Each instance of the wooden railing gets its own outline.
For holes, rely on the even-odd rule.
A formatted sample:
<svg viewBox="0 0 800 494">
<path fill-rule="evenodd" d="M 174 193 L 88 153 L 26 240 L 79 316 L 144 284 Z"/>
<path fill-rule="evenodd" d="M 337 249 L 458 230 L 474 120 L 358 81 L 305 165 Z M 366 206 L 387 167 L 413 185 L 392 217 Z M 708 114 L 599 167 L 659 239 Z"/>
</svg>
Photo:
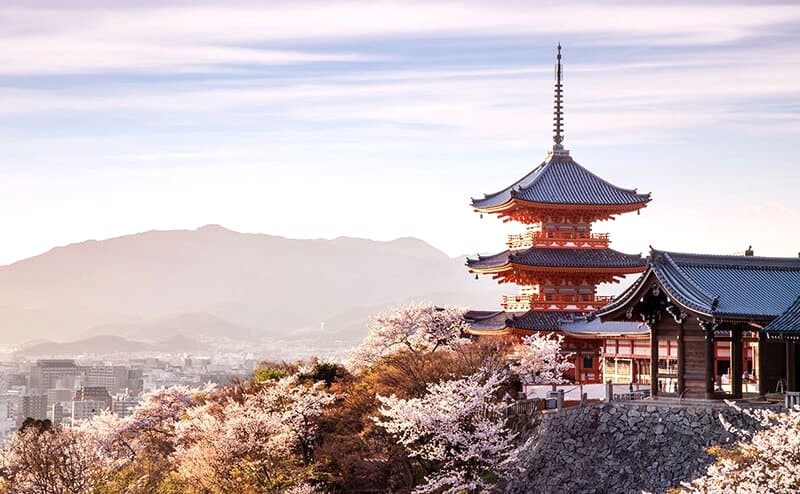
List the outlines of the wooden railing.
<svg viewBox="0 0 800 494">
<path fill-rule="evenodd" d="M 555 294 L 551 295 L 541 294 L 534 294 L 532 295 L 507 295 L 503 297 L 502 305 L 507 310 L 516 311 L 520 310 L 543 309 L 554 306 L 575 306 L 570 310 L 594 310 L 612 301 L 613 297 L 593 295 L 586 300 L 581 295 L 565 294 Z"/>
<path fill-rule="evenodd" d="M 506 417 L 530 416 L 541 410 L 541 398 L 530 398 L 532 399 L 519 400 L 509 404 L 506 409 Z"/>
<path fill-rule="evenodd" d="M 637 391 L 631 391 L 620 393 L 613 393 L 613 401 L 629 401 L 642 400 L 648 398 L 650 394 L 649 390 L 639 390 Z"/>
<path fill-rule="evenodd" d="M 565 247 L 569 246 L 578 247 L 607 247 L 609 243 L 609 233 L 595 233 L 580 231 L 528 231 L 522 234 L 509 235 L 507 245 L 511 250 L 537 246 L 542 246 Z"/>
</svg>

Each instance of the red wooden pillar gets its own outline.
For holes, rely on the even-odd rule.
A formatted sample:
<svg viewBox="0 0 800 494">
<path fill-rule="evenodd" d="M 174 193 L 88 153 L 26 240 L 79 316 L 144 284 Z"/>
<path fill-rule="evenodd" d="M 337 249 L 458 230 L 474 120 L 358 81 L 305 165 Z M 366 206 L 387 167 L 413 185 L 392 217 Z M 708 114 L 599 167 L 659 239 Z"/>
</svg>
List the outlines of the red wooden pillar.
<svg viewBox="0 0 800 494">
<path fill-rule="evenodd" d="M 658 379 L 658 367 L 659 351 L 658 342 L 655 325 L 648 325 L 650 330 L 650 342 L 651 358 L 650 363 L 651 385 L 651 396 L 658 396 L 658 388 L 659 384 Z"/>
<path fill-rule="evenodd" d="M 684 321 L 682 318 L 679 324 L 677 336 L 677 354 L 678 362 L 677 360 L 678 388 L 678 392 L 679 398 L 683 396 L 685 389 L 685 381 L 684 377 L 685 367 L 684 330 Z"/>
</svg>

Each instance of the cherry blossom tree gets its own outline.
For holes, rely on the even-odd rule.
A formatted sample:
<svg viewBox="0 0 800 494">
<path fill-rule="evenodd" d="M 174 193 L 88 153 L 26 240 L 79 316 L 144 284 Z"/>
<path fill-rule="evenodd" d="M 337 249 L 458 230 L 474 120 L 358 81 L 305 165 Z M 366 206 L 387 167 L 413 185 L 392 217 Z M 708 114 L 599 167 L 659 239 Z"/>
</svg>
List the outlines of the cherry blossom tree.
<svg viewBox="0 0 800 494">
<path fill-rule="evenodd" d="M 400 399 L 395 396 L 379 397 L 382 406 L 376 422 L 396 438 L 407 450 L 410 455 L 433 467 L 423 484 L 417 487 L 416 492 L 431 493 L 485 492 L 493 489 L 492 480 L 506 476 L 511 469 L 506 461 L 513 452 L 515 435 L 506 428 L 503 404 L 497 402 L 493 395 L 505 377 L 498 373 L 488 373 L 482 370 L 469 376 L 429 385 L 427 394 L 420 398 Z"/>
<path fill-rule="evenodd" d="M 466 309 L 455 307 L 437 307 L 431 304 L 413 303 L 392 308 L 390 311 L 373 316 L 368 328 L 370 332 L 361 345 L 351 351 L 348 366 L 351 371 L 358 371 L 369 366 L 381 358 L 401 350 L 405 350 L 417 353 L 431 353 L 441 349 L 449 350 L 469 340 L 463 338 L 464 330 L 468 327 L 463 318 Z"/>
<path fill-rule="evenodd" d="M 177 426 L 179 443 L 173 458 L 177 465 L 178 474 L 184 482 L 198 492 L 282 492 L 289 487 L 300 489 L 304 475 L 308 474 L 312 458 L 312 447 L 317 434 L 316 418 L 335 400 L 335 396 L 323 390 L 324 382 L 307 387 L 291 376 L 267 385 L 257 393 L 246 397 L 242 403 L 230 399 L 222 408 L 213 402 L 188 410 L 186 419 Z"/>
<path fill-rule="evenodd" d="M 169 478 L 174 468 L 171 456 L 175 449 L 178 438 L 176 427 L 184 418 L 188 410 L 200 404 L 216 387 L 210 384 L 202 387 L 175 386 L 164 388 L 144 394 L 140 403 L 129 417 L 121 418 L 105 413 L 83 423 L 80 429 L 92 449 L 101 453 L 106 468 L 108 480 L 111 485 L 109 492 L 125 489 L 128 493 L 147 493 L 162 490 L 161 483 Z"/>
<path fill-rule="evenodd" d="M 14 437 L 9 447 L 3 450 L 0 476 L 3 480 L 3 492 L 10 494 L 48 494 L 91 493 L 104 483 L 104 462 L 100 453 L 92 449 L 82 431 L 58 425 L 54 426 L 47 421 L 34 421 L 30 418 Z"/>
<path fill-rule="evenodd" d="M 544 336 L 538 332 L 523 338 L 522 342 L 513 349 L 512 356 L 515 362 L 511 365 L 510 370 L 525 384 L 549 384 L 554 385 L 566 383 L 565 373 L 575 366 L 569 361 L 573 354 L 562 354 L 561 347 L 564 339 L 563 335 L 552 335 Z"/>
<path fill-rule="evenodd" d="M 699 493 L 759 494 L 766 492 L 779 494 L 800 493 L 800 407 L 785 413 L 775 414 L 768 418 L 766 422 L 767 427 L 738 442 L 731 448 L 726 449 L 718 448 L 712 451 L 718 457 L 717 462 L 708 467 L 706 475 L 684 486 L 685 491 Z"/>
<path fill-rule="evenodd" d="M 291 432 L 297 442 L 304 464 L 310 464 L 312 457 L 313 443 L 317 435 L 318 427 L 315 419 L 321 415 L 324 409 L 334 403 L 336 396 L 324 390 L 325 382 L 318 382 L 308 386 L 299 383 L 296 377 L 292 376 L 279 381 L 253 397 L 256 406 L 279 416 L 281 421 Z"/>
</svg>

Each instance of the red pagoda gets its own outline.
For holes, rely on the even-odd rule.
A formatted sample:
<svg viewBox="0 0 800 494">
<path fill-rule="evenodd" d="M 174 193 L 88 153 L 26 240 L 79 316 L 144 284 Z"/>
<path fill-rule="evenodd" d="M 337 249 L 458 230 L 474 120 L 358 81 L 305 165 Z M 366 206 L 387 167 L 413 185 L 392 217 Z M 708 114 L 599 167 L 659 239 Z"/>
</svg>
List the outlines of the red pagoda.
<svg viewBox="0 0 800 494">
<path fill-rule="evenodd" d="M 516 338 L 538 332 L 560 332 L 566 335 L 564 349 L 576 353 L 574 378 L 582 382 L 599 382 L 601 378 L 599 358 L 605 335 L 571 334 L 562 328 L 570 322 L 587 315 L 609 302 L 609 298 L 596 295 L 597 284 L 617 281 L 624 275 L 643 272 L 646 262 L 640 255 L 625 254 L 609 248 L 609 234 L 593 233 L 593 222 L 611 219 L 616 215 L 641 209 L 650 201 L 650 194 L 640 194 L 635 190 L 622 189 L 593 174 L 577 163 L 563 146 L 563 95 L 561 49 L 559 44 L 555 69 L 554 144 L 544 161 L 524 177 L 500 191 L 472 201 L 473 210 L 480 213 L 495 214 L 505 222 L 516 221 L 526 226 L 524 233 L 508 236 L 508 251 L 466 260 L 470 273 L 490 275 L 500 283 L 513 283 L 519 286 L 519 295 L 503 297 L 502 311 L 469 311 L 466 316 L 471 328 L 468 332 L 477 336 L 510 336 Z"/>
</svg>

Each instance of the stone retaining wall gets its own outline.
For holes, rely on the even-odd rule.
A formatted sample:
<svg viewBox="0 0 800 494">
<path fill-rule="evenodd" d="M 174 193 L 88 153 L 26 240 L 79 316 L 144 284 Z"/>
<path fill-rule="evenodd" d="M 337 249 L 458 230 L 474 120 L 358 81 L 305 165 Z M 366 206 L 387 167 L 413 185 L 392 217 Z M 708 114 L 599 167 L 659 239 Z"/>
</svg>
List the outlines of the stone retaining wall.
<svg viewBox="0 0 800 494">
<path fill-rule="evenodd" d="M 663 492 L 704 473 L 707 466 L 715 460 L 704 451 L 708 446 L 728 444 L 741 436 L 729 430 L 727 423 L 740 430 L 751 432 L 759 427 L 757 420 L 730 406 L 670 406 L 640 403 L 614 404 L 603 403 L 541 416 L 534 427 L 532 444 L 520 461 L 521 475 L 509 483 L 508 491 L 514 493 L 554 493 L 573 492 L 588 493 Z"/>
</svg>

